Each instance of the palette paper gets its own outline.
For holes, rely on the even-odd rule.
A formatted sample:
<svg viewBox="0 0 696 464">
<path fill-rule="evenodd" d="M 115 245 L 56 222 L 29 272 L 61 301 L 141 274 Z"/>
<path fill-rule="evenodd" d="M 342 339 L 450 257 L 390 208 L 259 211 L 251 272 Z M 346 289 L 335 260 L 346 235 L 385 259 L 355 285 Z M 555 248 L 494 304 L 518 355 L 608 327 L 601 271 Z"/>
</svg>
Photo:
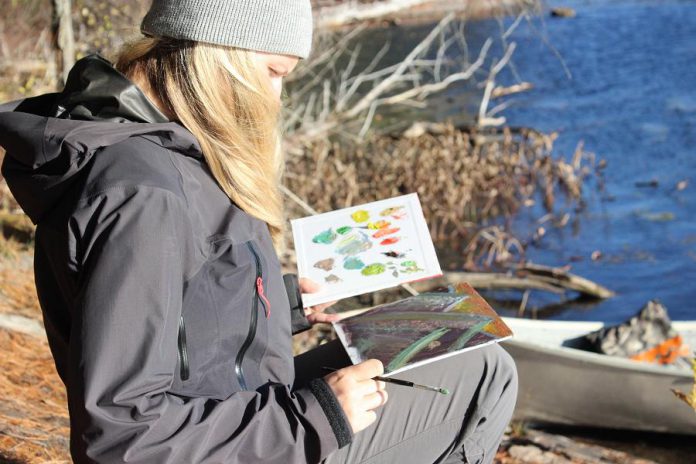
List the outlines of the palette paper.
<svg viewBox="0 0 696 464">
<path fill-rule="evenodd" d="M 456 293 L 427 293 L 376 307 L 358 315 L 344 319 L 333 324 L 339 338 L 354 364 L 373 358 L 379 359 L 384 367 L 386 376 L 453 355 L 499 342 L 512 336 L 510 329 L 481 296 L 469 284 L 462 283 L 455 287 Z"/>
<path fill-rule="evenodd" d="M 425 279 L 442 275 L 441 270 L 417 194 L 413 193 L 291 221 L 299 276 L 309 278 L 323 285 L 320 292 L 303 295 L 303 303 L 306 307 L 392 287 L 402 283 Z"/>
</svg>

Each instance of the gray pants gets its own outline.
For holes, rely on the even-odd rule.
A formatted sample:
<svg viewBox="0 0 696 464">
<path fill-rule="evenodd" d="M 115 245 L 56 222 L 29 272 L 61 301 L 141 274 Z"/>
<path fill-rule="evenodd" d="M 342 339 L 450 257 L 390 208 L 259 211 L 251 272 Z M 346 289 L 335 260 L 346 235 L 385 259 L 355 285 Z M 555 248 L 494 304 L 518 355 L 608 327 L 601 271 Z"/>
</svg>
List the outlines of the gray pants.
<svg viewBox="0 0 696 464">
<path fill-rule="evenodd" d="M 324 464 L 395 463 L 404 464 L 455 463 L 492 463 L 514 408 L 517 394 L 517 372 L 512 358 L 498 344 L 463 353 L 401 373 L 395 377 L 419 383 L 448 388 L 451 394 L 447 396 L 417 389 L 387 384 L 389 399 L 386 405 L 377 410 L 377 421 L 366 429 L 356 434 L 352 443 L 329 456 Z M 325 366 L 340 368 L 351 364 L 339 341 L 333 341 L 296 357 L 295 362 L 298 383 L 327 374 L 319 368 Z"/>
</svg>

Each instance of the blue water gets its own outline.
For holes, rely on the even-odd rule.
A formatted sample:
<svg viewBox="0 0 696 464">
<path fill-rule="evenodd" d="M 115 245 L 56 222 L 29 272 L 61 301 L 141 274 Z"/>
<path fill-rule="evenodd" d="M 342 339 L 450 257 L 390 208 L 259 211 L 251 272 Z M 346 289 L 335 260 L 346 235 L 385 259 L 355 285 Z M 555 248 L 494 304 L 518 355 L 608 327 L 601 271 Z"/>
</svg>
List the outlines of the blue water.
<svg viewBox="0 0 696 464">
<path fill-rule="evenodd" d="M 617 296 L 599 304 L 581 309 L 571 308 L 552 315 L 560 319 L 596 319 L 614 322 L 630 317 L 649 299 L 657 298 L 664 303 L 673 319 L 695 319 L 696 312 L 696 1 L 572 1 L 562 3 L 577 10 L 577 17 L 572 19 L 545 19 L 543 25 L 524 23 L 510 38 L 518 43 L 514 64 L 519 77 L 534 84 L 535 90 L 514 97 L 512 105 L 505 113 L 509 124 L 535 127 L 543 131 L 560 131 L 560 136 L 555 145 L 557 153 L 569 157 L 580 139 L 585 142 L 585 148 L 607 161 L 604 192 L 587 188 L 588 209 L 579 215 L 578 228 L 552 229 L 540 248 L 530 250 L 530 259 L 552 265 L 564 265 L 573 257 L 581 257 L 582 261 L 571 263 L 574 272 L 600 282 L 617 292 Z M 559 52 L 571 77 L 567 73 L 559 59 L 543 41 L 542 36 Z M 589 258 L 594 249 L 601 251 L 605 257 L 595 262 Z M 638 187 L 636 183 L 657 180 L 657 187 Z M 685 189 L 677 190 L 680 181 L 689 182 Z M 515 80 L 509 73 L 506 79 L 510 84 Z"/>
<path fill-rule="evenodd" d="M 502 113 L 510 126 L 525 126 L 561 134 L 555 144 L 555 154 L 569 160 L 579 141 L 584 141 L 585 149 L 608 162 L 604 172 L 604 190 L 600 190 L 595 179 L 588 182 L 584 193 L 588 207 L 573 216 L 567 227 L 556 229 L 545 224 L 547 234 L 537 247 L 528 248 L 528 258 L 537 263 L 560 266 L 571 263 L 573 272 L 603 284 L 618 293 L 615 297 L 599 303 L 560 305 L 551 311 L 539 312 L 538 317 L 619 322 L 635 314 L 648 300 L 657 298 L 665 305 L 674 320 L 696 319 L 696 58 L 696 1 L 573 1 L 551 2 L 552 6 L 570 6 L 578 12 L 573 19 L 537 18 L 523 22 L 508 40 L 518 43 L 512 66 L 501 75 L 498 84 L 509 85 L 521 80 L 534 83 L 534 90 L 507 98 L 511 106 Z M 421 119 L 466 119 L 477 107 L 476 89 L 471 85 L 458 86 L 433 99 L 430 109 L 412 116 Z M 427 33 L 431 25 L 371 32 L 375 43 L 391 38 L 394 49 L 390 58 L 395 59 Z M 469 23 L 466 27 L 468 44 L 474 56 L 485 38 L 496 34 L 512 22 L 512 18 L 501 21 L 489 20 Z M 529 220 L 544 214 L 536 211 L 518 216 L 513 228 L 523 237 L 529 237 L 538 225 Z M 657 187 L 638 187 L 636 183 L 657 180 Z M 604 256 L 595 262 L 590 257 L 595 250 Z M 688 185 L 680 191 L 676 185 L 684 180 Z M 494 47 L 490 56 L 500 56 L 499 48 Z"/>
</svg>

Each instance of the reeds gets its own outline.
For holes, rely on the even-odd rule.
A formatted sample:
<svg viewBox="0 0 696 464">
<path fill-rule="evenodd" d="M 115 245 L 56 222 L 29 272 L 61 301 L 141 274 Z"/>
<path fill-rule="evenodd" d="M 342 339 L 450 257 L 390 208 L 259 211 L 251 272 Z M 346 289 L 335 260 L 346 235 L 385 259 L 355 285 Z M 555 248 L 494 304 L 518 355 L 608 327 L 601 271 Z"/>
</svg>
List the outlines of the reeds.
<svg viewBox="0 0 696 464">
<path fill-rule="evenodd" d="M 434 133 L 428 132 L 412 137 L 379 136 L 359 145 L 349 145 L 341 142 L 319 141 L 288 156 L 285 183 L 288 189 L 317 211 L 322 212 L 413 192 L 418 193 L 433 239 L 438 247 L 459 255 L 457 261 L 468 267 L 484 267 L 522 258 L 524 253 L 523 241 L 515 237 L 511 229 L 512 220 L 522 209 L 538 203 L 543 204 L 545 213 L 566 218 L 555 222 L 560 227 L 568 222 L 569 211 L 582 200 L 583 180 L 591 172 L 588 155 L 580 148 L 570 161 L 552 157 L 554 135 L 547 135 L 528 129 L 512 130 L 508 128 L 479 130 L 461 129 L 449 125 Z M 296 203 L 290 206 L 289 217 L 307 216 L 308 212 Z M 556 205 L 559 194 L 567 200 L 563 205 Z"/>
</svg>

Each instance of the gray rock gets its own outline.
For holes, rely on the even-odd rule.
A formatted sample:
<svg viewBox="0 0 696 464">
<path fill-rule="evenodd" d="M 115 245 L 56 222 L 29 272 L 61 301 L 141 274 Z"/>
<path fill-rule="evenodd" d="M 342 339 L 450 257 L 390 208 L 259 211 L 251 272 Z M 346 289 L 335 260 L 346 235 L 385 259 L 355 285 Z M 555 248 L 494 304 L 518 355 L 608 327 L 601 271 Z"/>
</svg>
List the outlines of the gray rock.
<svg viewBox="0 0 696 464">
<path fill-rule="evenodd" d="M 512 458 L 517 460 L 522 463 L 537 464 L 572 464 L 571 461 L 562 456 L 560 456 L 548 451 L 544 451 L 536 446 L 530 445 L 513 445 L 508 449 L 508 453 Z"/>
</svg>

